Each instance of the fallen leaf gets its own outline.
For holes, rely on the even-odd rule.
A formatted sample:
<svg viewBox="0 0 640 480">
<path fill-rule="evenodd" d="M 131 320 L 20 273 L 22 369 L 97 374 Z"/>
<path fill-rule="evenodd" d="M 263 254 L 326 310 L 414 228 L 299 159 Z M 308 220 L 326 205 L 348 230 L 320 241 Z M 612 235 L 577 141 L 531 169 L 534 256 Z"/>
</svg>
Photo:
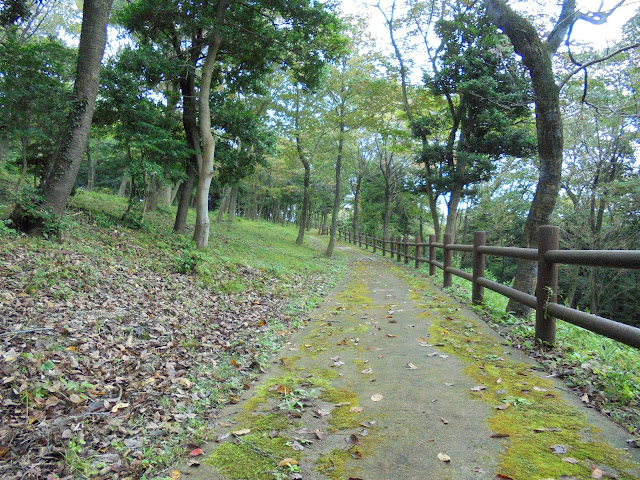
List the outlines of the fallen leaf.
<svg viewBox="0 0 640 480">
<path fill-rule="evenodd" d="M 438 455 L 437 456 L 439 460 L 443 462 L 448 463 L 451 461 L 451 457 L 449 455 L 442 453 L 438 453 Z"/>
<path fill-rule="evenodd" d="M 330 415 L 331 415 L 331 411 L 327 409 L 319 409 L 318 408 L 317 413 L 320 417 L 326 417 Z"/>
<path fill-rule="evenodd" d="M 274 390 L 283 395 L 285 395 L 291 393 L 291 389 L 290 389 L 283 385 L 278 385 Z"/>
<path fill-rule="evenodd" d="M 408 369 L 414 370 L 418 369 L 418 367 L 412 363 L 408 363 L 407 366 Z"/>
<path fill-rule="evenodd" d="M 115 413 L 122 409 L 129 407 L 129 403 L 116 403 L 116 404 L 111 410 L 112 413 Z"/>
<path fill-rule="evenodd" d="M 242 429 L 235 431 L 231 432 L 236 436 L 243 436 L 251 432 L 251 429 L 245 428 L 246 429 Z"/>
<path fill-rule="evenodd" d="M 566 446 L 561 444 L 557 445 L 554 445 L 550 447 L 550 448 L 554 454 L 562 454 L 567 453 L 568 450 Z"/>
<path fill-rule="evenodd" d="M 363 411 L 363 408 L 358 406 L 354 406 L 349 409 L 350 414 L 351 413 L 359 413 Z"/>
<path fill-rule="evenodd" d="M 507 409 L 512 405 L 508 402 L 507 402 L 495 407 L 496 409 L 501 410 L 505 410 Z"/>
<path fill-rule="evenodd" d="M 299 465 L 298 464 L 297 460 L 291 458 L 285 458 L 278 463 L 278 467 L 291 466 Z"/>
<path fill-rule="evenodd" d="M 83 400 L 81 397 L 74 393 L 69 396 L 69 400 L 73 403 L 75 404 L 79 404 L 83 402 Z"/>
<path fill-rule="evenodd" d="M 562 457 L 562 461 L 564 461 L 571 464 L 578 464 L 579 462 L 578 460 L 572 457 Z"/>
<path fill-rule="evenodd" d="M 387 337 L 393 338 L 397 337 L 397 335 L 391 334 L 387 334 L 386 333 Z"/>
<path fill-rule="evenodd" d="M 445 418 L 441 418 L 442 423 L 446 425 L 449 423 Z"/>
<path fill-rule="evenodd" d="M 373 373 L 373 369 L 372 368 L 368 368 L 363 370 L 360 372 L 363 374 L 369 374 Z"/>
<path fill-rule="evenodd" d="M 187 466 L 192 467 L 196 467 L 200 466 L 201 462 L 201 460 L 197 458 L 191 457 L 186 460 L 186 462 Z"/>
<path fill-rule="evenodd" d="M 581 400 L 582 402 L 587 404 L 591 402 L 590 401 L 588 394 L 585 393 L 581 398 Z"/>
<path fill-rule="evenodd" d="M 497 474 L 494 478 L 494 480 L 513 480 L 513 478 L 509 476 L 502 474 Z"/>
<path fill-rule="evenodd" d="M 497 432 L 490 435 L 490 438 L 505 438 L 509 437 L 509 434 L 505 433 L 501 433 Z"/>
<path fill-rule="evenodd" d="M 203 455 L 204 452 L 203 451 L 201 448 L 197 448 L 190 451 L 189 455 L 193 457 Z"/>
<path fill-rule="evenodd" d="M 169 478 L 172 480 L 177 480 L 181 475 L 179 471 L 175 470 L 171 470 L 169 473 Z"/>
<path fill-rule="evenodd" d="M 558 432 L 563 431 L 559 428 L 551 427 L 553 428 L 544 428 L 534 429 L 533 432 L 535 433 L 554 432 Z"/>
<path fill-rule="evenodd" d="M 533 388 L 534 391 L 542 392 L 546 392 L 549 390 L 544 388 L 543 388 L 535 386 Z"/>
<path fill-rule="evenodd" d="M 316 429 L 315 434 L 318 440 L 323 440 L 327 438 L 327 434 L 319 430 L 317 430 Z"/>
<path fill-rule="evenodd" d="M 488 387 L 483 385 L 480 385 L 478 386 L 473 387 L 469 390 L 476 392 L 478 392 L 489 389 L 488 388 Z"/>
<path fill-rule="evenodd" d="M 363 457 L 362 453 L 361 452 L 356 450 L 357 451 L 352 452 L 351 455 L 353 458 L 358 459 L 362 459 Z"/>
<path fill-rule="evenodd" d="M 379 394 L 374 394 L 371 398 L 372 401 L 377 402 L 381 401 L 384 398 L 383 395 Z"/>
<path fill-rule="evenodd" d="M 360 441 L 357 435 L 356 434 L 352 434 L 345 438 L 345 442 L 348 444 L 352 445 L 356 445 L 360 443 Z"/>
</svg>

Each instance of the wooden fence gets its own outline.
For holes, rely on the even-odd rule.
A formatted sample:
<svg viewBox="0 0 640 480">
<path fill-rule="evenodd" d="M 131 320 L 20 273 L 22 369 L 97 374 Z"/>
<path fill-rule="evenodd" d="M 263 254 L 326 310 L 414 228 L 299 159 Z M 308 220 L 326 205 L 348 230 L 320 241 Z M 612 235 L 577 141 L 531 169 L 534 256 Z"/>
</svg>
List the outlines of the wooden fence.
<svg viewBox="0 0 640 480">
<path fill-rule="evenodd" d="M 538 249 L 528 248 L 486 246 L 486 235 L 484 231 L 474 232 L 474 244 L 453 244 L 451 234 L 445 234 L 442 243 L 435 242 L 435 235 L 430 235 L 429 242 L 425 243 L 417 236 L 413 239 L 397 237 L 382 239 L 338 229 L 339 239 L 355 244 L 375 252 L 380 250 L 384 257 L 388 251 L 391 258 L 407 264 L 412 260 L 416 269 L 428 262 L 430 275 L 435 275 L 437 267 L 443 271 L 443 287 L 452 286 L 452 275 L 457 276 L 472 282 L 472 303 L 483 304 L 485 287 L 536 310 L 535 335 L 537 341 L 551 344 L 555 343 L 557 318 L 628 345 L 640 349 L 640 329 L 596 315 L 573 309 L 557 303 L 558 281 L 558 264 L 567 264 L 600 267 L 640 269 L 640 250 L 559 250 L 559 228 L 554 226 L 542 226 L 539 230 Z M 522 259 L 538 263 L 536 294 L 532 295 L 485 278 L 485 259 L 487 255 Z M 468 252 L 473 255 L 473 269 L 472 273 L 453 267 L 453 251 Z M 443 249 L 443 262 L 437 261 L 436 250 Z"/>
</svg>

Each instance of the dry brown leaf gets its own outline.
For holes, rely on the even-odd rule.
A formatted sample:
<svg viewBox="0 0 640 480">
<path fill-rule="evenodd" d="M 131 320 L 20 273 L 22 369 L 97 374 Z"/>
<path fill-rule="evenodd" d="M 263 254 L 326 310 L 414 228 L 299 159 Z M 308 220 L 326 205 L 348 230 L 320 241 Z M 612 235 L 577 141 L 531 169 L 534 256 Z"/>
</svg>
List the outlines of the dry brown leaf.
<svg viewBox="0 0 640 480">
<path fill-rule="evenodd" d="M 448 463 L 451 461 L 451 457 L 449 455 L 442 453 L 438 453 L 438 455 L 437 456 L 439 460 L 443 462 Z"/>
<path fill-rule="evenodd" d="M 562 461 L 564 461 L 571 464 L 578 464 L 579 462 L 578 460 L 572 457 L 562 457 Z"/>
<path fill-rule="evenodd" d="M 350 414 L 351 413 L 359 413 L 363 411 L 363 408 L 358 406 L 354 406 L 349 409 Z"/>
<path fill-rule="evenodd" d="M 292 458 L 284 458 L 286 459 L 282 459 L 278 464 L 278 467 L 291 466 L 293 466 L 298 465 L 298 461 Z"/>
<path fill-rule="evenodd" d="M 237 430 L 232 432 L 234 436 L 242 436 L 246 435 L 251 432 L 251 429 L 246 428 L 244 429 Z"/>
</svg>

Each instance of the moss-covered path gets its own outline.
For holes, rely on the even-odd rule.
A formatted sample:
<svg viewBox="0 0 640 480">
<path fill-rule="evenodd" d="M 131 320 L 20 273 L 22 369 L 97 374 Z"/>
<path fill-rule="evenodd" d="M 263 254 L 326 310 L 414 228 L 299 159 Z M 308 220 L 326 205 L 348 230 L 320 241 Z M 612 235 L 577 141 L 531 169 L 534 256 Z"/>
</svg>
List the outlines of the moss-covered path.
<svg viewBox="0 0 640 480">
<path fill-rule="evenodd" d="M 205 448 L 206 459 L 197 467 L 180 466 L 179 471 L 189 479 L 339 479 L 394 480 L 514 478 L 518 480 L 539 479 L 638 478 L 639 467 L 624 450 L 626 433 L 595 413 L 584 408 L 558 384 L 549 381 L 535 364 L 510 348 L 472 312 L 411 271 L 379 257 L 356 254 L 347 277 L 314 313 L 309 324 L 293 336 L 258 387 L 247 392 L 246 399 L 224 411 L 218 424 L 219 440 Z"/>
</svg>

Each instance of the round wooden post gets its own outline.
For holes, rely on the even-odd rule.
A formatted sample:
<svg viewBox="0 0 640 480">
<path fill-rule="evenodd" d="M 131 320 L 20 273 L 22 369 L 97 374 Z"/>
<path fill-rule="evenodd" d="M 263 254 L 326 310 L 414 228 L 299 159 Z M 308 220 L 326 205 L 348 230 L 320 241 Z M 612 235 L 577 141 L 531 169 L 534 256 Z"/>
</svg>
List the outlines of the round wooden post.
<svg viewBox="0 0 640 480">
<path fill-rule="evenodd" d="M 478 251 L 478 247 L 486 245 L 486 235 L 484 231 L 474 231 L 473 268 L 472 299 L 472 303 L 475 305 L 482 304 L 484 300 L 484 287 L 477 284 L 477 278 L 484 277 L 485 267 L 486 262 L 485 255 Z"/>
<path fill-rule="evenodd" d="M 358 245 L 361 249 L 362 245 L 362 234 L 359 233 L 357 234 L 358 238 Z"/>
<path fill-rule="evenodd" d="M 453 244 L 453 238 L 452 234 L 445 233 L 443 237 L 444 261 L 443 283 L 443 287 L 448 287 L 452 286 L 452 274 L 447 272 L 447 268 L 452 267 L 453 261 L 453 250 L 448 249 L 448 245 Z"/>
<path fill-rule="evenodd" d="M 420 255 L 421 245 L 420 247 L 421 240 L 420 236 L 416 236 L 415 239 L 414 255 L 415 257 L 415 269 L 419 269 L 420 267 Z"/>
<path fill-rule="evenodd" d="M 365 234 L 365 249 L 368 249 L 369 245 L 368 240 L 369 239 L 368 235 Z"/>
<path fill-rule="evenodd" d="M 377 241 L 377 239 L 375 235 L 372 237 L 373 253 L 376 253 Z"/>
<path fill-rule="evenodd" d="M 398 236 L 400 237 L 397 237 L 396 256 L 396 261 L 401 263 L 402 259 L 402 254 L 403 248 L 402 237 Z"/>
<path fill-rule="evenodd" d="M 386 254 L 386 239 L 384 238 L 382 238 L 382 256 L 384 257 Z"/>
<path fill-rule="evenodd" d="M 409 240 L 407 236 L 405 236 L 404 239 L 404 264 L 407 265 L 408 263 L 409 257 L 408 259 L 409 247 Z"/>
<path fill-rule="evenodd" d="M 546 309 L 547 303 L 553 303 L 557 302 L 558 281 L 558 264 L 547 262 L 544 258 L 544 254 L 549 250 L 555 250 L 559 249 L 559 228 L 555 226 L 546 225 L 539 228 L 538 241 L 538 271 L 536 293 L 536 313 L 535 336 L 537 341 L 551 345 L 555 343 L 556 323 L 555 319 L 547 314 Z"/>
<path fill-rule="evenodd" d="M 432 233 L 429 237 L 429 275 L 432 276 L 436 274 L 436 267 L 434 264 L 437 258 L 436 253 L 436 247 L 433 245 L 436 241 L 436 236 Z"/>
</svg>

